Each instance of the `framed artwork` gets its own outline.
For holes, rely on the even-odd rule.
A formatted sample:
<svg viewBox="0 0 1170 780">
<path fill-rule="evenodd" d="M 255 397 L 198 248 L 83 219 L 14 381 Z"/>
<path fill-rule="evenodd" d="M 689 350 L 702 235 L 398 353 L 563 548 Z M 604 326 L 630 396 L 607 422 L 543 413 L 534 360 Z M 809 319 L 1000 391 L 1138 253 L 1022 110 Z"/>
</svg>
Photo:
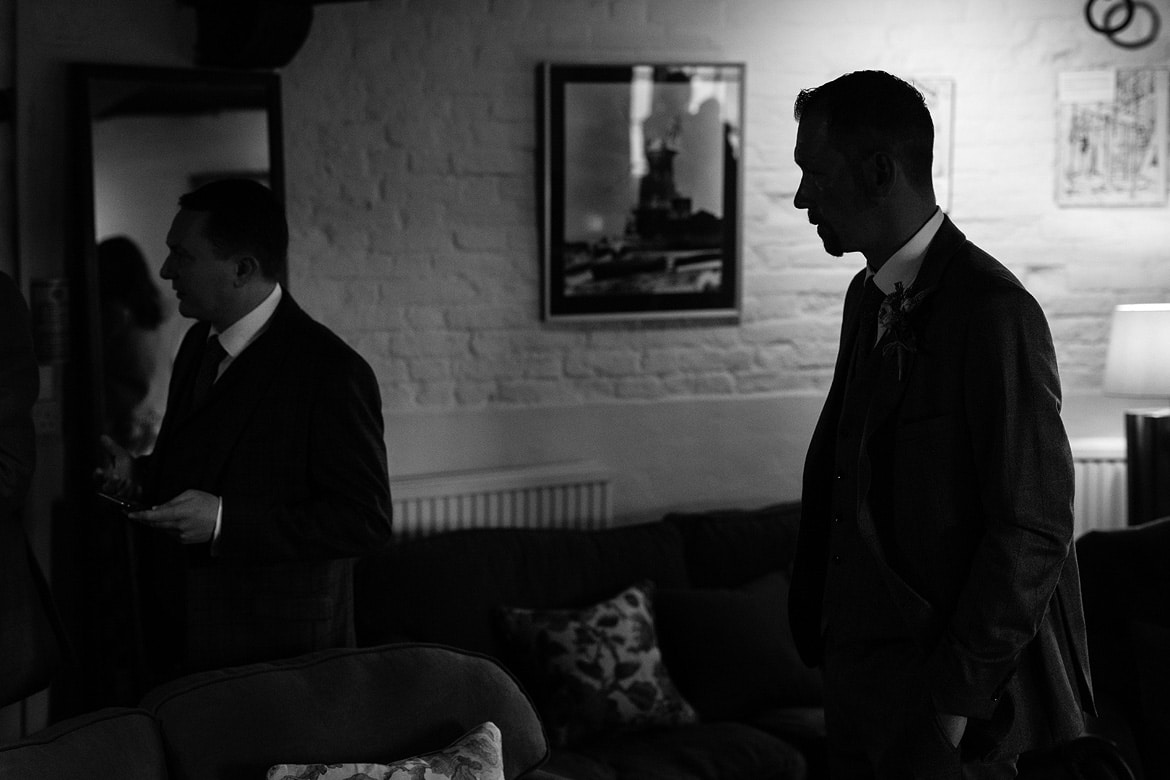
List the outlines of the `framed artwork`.
<svg viewBox="0 0 1170 780">
<path fill-rule="evenodd" d="M 542 66 L 542 146 L 544 211 L 542 227 L 543 317 L 547 320 L 587 320 L 628 318 L 739 317 L 741 293 L 741 204 L 744 68 L 743 64 L 546 64 Z"/>
<path fill-rule="evenodd" d="M 1071 71 L 1058 74 L 1058 117 L 1056 203 L 1061 206 L 1161 206 L 1167 203 L 1166 153 L 1170 112 L 1170 71 L 1154 68 L 1119 68 L 1090 71 Z"/>
</svg>

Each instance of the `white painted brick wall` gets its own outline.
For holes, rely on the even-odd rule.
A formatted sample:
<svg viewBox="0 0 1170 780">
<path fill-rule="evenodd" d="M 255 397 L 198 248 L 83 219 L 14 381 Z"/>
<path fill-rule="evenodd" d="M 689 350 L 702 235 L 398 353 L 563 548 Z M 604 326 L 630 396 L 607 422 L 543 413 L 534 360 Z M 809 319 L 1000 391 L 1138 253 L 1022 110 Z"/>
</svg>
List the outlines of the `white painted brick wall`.
<svg viewBox="0 0 1170 780">
<path fill-rule="evenodd" d="M 1123 51 L 1087 29 L 1080 2 L 1057 0 L 455 0 L 383 0 L 316 6 L 311 37 L 284 73 L 288 182 L 293 238 L 293 290 L 307 307 L 358 347 L 377 371 L 388 410 L 487 408 L 823 392 L 832 371 L 844 286 L 861 259 L 825 257 L 814 232 L 791 202 L 798 179 L 792 160 L 792 101 L 797 91 L 853 69 L 877 67 L 908 76 L 950 76 L 956 80 L 953 217 L 963 231 L 1018 273 L 1050 316 L 1066 391 L 1099 389 L 1111 308 L 1117 303 L 1170 298 L 1170 214 L 1168 208 L 1060 209 L 1054 204 L 1055 82 L 1060 70 L 1170 63 L 1170 31 L 1145 50 Z M 742 322 L 542 324 L 539 317 L 536 67 L 541 61 L 675 61 L 688 59 L 747 63 L 743 250 L 744 294 Z M 1170 0 L 1151 0 L 1169 23 Z"/>
</svg>

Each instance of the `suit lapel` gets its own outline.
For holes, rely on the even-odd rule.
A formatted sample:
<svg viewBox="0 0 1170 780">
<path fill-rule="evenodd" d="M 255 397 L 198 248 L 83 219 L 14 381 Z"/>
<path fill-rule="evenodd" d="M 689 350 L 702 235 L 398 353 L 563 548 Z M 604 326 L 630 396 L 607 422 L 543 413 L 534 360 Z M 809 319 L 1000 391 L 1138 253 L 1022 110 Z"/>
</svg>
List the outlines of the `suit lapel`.
<svg viewBox="0 0 1170 780">
<path fill-rule="evenodd" d="M 291 347 L 287 333 L 299 309 L 286 292 L 282 297 L 281 302 L 264 332 L 242 353 L 230 363 L 219 379 L 212 387 L 204 408 L 211 409 L 222 405 L 222 398 L 233 396 L 238 397 L 240 386 L 252 387 L 246 395 L 256 402 L 262 394 L 257 390 L 271 383 L 278 367 L 286 358 Z"/>
<path fill-rule="evenodd" d="M 181 343 L 173 364 L 172 375 L 168 388 L 166 410 L 155 445 L 155 450 L 164 449 L 166 442 L 177 428 L 181 427 L 191 414 L 191 394 L 195 374 L 198 368 L 200 347 L 206 340 L 210 331 L 209 323 L 197 322 L 189 328 Z"/>
<path fill-rule="evenodd" d="M 243 352 L 230 363 L 212 387 L 204 404 L 198 408 L 190 407 L 190 385 L 197 367 L 199 350 L 190 346 L 199 344 L 200 335 L 205 341 L 209 328 L 202 323 L 192 328 L 176 360 L 175 371 L 167 403 L 177 403 L 175 415 L 166 415 L 156 450 L 165 454 L 170 443 L 183 440 L 190 434 L 199 436 L 204 443 L 200 455 L 200 465 L 208 484 L 215 484 L 232 448 L 246 429 L 248 421 L 266 396 L 266 390 L 281 374 L 280 367 L 289 357 L 292 339 L 289 334 L 296 326 L 296 319 L 304 314 L 286 293 L 264 332 Z"/>
<path fill-rule="evenodd" d="M 872 373 L 872 390 L 863 426 L 859 459 L 858 483 L 861 500 L 858 509 L 859 532 L 868 544 L 879 563 L 895 596 L 911 624 L 924 625 L 932 619 L 932 609 L 929 603 L 903 580 L 889 564 L 879 537 L 868 499 L 872 478 L 872 465 L 869 454 L 869 441 L 898 410 L 918 361 L 924 357 L 917 352 L 907 353 L 900 377 L 897 356 L 883 354 L 890 337 L 888 331 L 882 337 L 866 362 L 864 370 Z M 931 244 L 913 286 L 914 290 L 934 290 L 921 304 L 925 308 L 916 319 L 915 326 L 920 332 L 929 327 L 931 307 L 951 258 L 965 241 L 965 236 L 945 217 L 943 223 Z"/>
<path fill-rule="evenodd" d="M 866 272 L 864 268 L 852 279 L 846 298 L 844 309 L 843 335 L 833 376 L 848 380 L 840 383 L 843 390 L 851 379 L 856 362 L 854 358 L 857 347 L 857 340 L 859 336 L 863 291 L 865 283 Z"/>
<path fill-rule="evenodd" d="M 863 433 L 863 459 L 866 443 L 871 435 L 881 427 L 897 409 L 909 383 L 908 379 L 921 355 L 917 352 L 906 352 L 902 373 L 899 378 L 897 355 L 884 353 L 892 334 L 885 332 L 869 358 L 869 369 L 878 371 Z M 915 328 L 921 332 L 929 328 L 931 310 L 943 276 L 952 257 L 965 241 L 965 236 L 945 217 L 923 261 L 920 271 L 912 287 L 913 291 L 930 290 L 934 291 L 920 303 L 922 310 L 913 316 Z"/>
</svg>

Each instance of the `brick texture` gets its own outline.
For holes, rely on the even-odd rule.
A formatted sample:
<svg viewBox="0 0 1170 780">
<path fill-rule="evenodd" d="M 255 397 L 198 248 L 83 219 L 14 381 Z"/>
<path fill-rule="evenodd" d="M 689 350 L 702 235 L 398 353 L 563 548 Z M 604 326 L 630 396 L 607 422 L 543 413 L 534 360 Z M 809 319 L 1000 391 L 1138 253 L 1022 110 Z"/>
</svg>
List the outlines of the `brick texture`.
<svg viewBox="0 0 1170 780">
<path fill-rule="evenodd" d="M 906 76 L 943 76 L 955 79 L 952 216 L 961 229 L 1025 280 L 1050 317 L 1066 391 L 1099 391 L 1111 310 L 1116 303 L 1170 299 L 1170 215 L 1167 208 L 1060 208 L 1055 204 L 1056 78 L 1062 70 L 1166 64 L 1170 51 L 1165 32 L 1155 46 L 1133 51 L 1117 48 L 1083 24 L 1081 5 L 1063 0 L 996 1 L 836 0 L 387 0 L 319 5 L 311 37 L 284 73 L 288 179 L 293 241 L 293 287 L 311 310 L 361 348 L 378 373 L 388 411 L 476 409 L 824 392 L 835 352 L 843 290 L 860 257 L 829 258 L 792 200 L 799 174 L 792 161 L 792 100 L 798 90 L 851 70 L 876 66 Z M 696 321 L 550 324 L 540 322 L 536 67 L 545 61 L 736 61 L 747 65 L 745 176 L 743 183 L 743 315 L 738 323 Z M 1166 0 L 1153 0 L 1164 16 L 1170 13 Z"/>
</svg>

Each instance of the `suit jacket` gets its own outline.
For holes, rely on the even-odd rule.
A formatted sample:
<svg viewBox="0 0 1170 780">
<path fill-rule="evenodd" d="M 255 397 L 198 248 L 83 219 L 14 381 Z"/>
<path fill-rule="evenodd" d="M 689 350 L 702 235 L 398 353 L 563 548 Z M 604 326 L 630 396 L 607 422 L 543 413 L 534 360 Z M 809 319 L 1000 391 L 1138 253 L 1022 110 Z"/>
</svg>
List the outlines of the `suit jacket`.
<svg viewBox="0 0 1170 780">
<path fill-rule="evenodd" d="M 48 587 L 30 548 L 20 513 L 35 468 L 36 441 L 31 411 L 38 395 L 39 375 L 30 328 L 28 307 L 10 276 L 0 272 L 0 707 L 45 688 L 63 660 L 64 642 Z"/>
<path fill-rule="evenodd" d="M 868 390 L 859 402 L 848 390 L 864 270 L 854 278 L 846 295 L 840 348 L 834 378 L 808 450 L 804 474 L 801 521 L 790 596 L 790 618 L 795 640 L 805 662 L 817 666 L 823 660 L 823 628 L 836 624 L 864 635 L 867 616 L 854 608 L 880 593 L 899 629 L 922 641 L 930 695 L 938 710 L 967 716 L 988 725 L 995 754 L 1008 755 L 1080 734 L 1092 700 L 1077 564 L 1072 542 L 1072 458 L 1060 415 L 1061 395 L 1052 339 L 1041 308 L 1005 267 L 970 243 L 948 218 L 944 221 L 924 259 L 912 291 L 929 291 L 908 318 L 915 335 L 915 351 L 905 353 L 900 377 L 896 354 L 884 352 L 892 334 L 886 333 L 866 363 Z M 843 537 L 834 515 L 843 512 L 855 523 L 853 537 L 871 577 L 851 581 L 831 562 Z M 852 453 L 837 451 L 850 414 L 858 421 Z M 855 487 L 843 502 L 837 485 L 844 477 Z"/>
<path fill-rule="evenodd" d="M 202 406 L 192 409 L 191 389 L 209 331 L 207 323 L 196 324 L 187 333 L 176 356 L 166 412 L 154 452 L 145 464 L 146 501 L 157 505 L 192 487 L 223 498 L 221 532 L 213 551 L 209 545 L 183 546 L 144 528 L 139 557 L 143 575 L 147 644 L 162 676 L 352 644 L 352 558 L 380 551 L 390 540 L 390 499 L 379 389 L 370 365 L 333 333 L 307 316 L 286 292 L 265 331 L 225 369 Z"/>
</svg>

